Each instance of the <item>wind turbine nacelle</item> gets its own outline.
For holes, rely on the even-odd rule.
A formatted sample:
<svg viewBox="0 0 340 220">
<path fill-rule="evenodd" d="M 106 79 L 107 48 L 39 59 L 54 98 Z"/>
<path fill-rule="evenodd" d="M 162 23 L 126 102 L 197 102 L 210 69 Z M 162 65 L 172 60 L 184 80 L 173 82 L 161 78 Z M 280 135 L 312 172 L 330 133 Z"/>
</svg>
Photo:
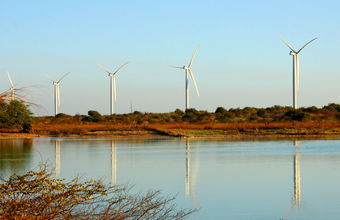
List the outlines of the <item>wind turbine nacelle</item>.
<svg viewBox="0 0 340 220">
<path fill-rule="evenodd" d="M 189 68 L 190 67 L 184 66 L 183 65 L 183 69 L 188 70 Z"/>
<path fill-rule="evenodd" d="M 292 51 L 290 51 L 290 55 L 294 55 L 292 56 L 296 55 L 296 53 Z"/>
</svg>

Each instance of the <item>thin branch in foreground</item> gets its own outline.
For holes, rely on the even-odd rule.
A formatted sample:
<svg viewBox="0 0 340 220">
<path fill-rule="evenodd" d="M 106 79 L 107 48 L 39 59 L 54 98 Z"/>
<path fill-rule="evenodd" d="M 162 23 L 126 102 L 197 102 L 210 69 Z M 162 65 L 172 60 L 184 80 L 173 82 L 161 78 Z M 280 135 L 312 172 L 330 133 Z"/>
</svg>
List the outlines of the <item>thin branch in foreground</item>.
<svg viewBox="0 0 340 220">
<path fill-rule="evenodd" d="M 48 170 L 46 164 L 39 164 L 39 171 L 30 171 L 23 175 L 14 174 L 6 179 L 0 177 L 0 219 L 182 219 L 199 210 L 194 208 L 177 210 L 177 204 L 173 203 L 176 197 L 169 195 L 165 197 L 161 196 L 161 191 L 157 190 L 149 190 L 144 193 L 140 192 L 136 194 L 129 193 L 134 185 L 128 184 L 112 186 L 104 185 L 102 180 L 91 180 L 82 182 L 77 178 L 65 183 L 63 179 L 58 179 L 52 178 L 53 171 Z"/>
</svg>

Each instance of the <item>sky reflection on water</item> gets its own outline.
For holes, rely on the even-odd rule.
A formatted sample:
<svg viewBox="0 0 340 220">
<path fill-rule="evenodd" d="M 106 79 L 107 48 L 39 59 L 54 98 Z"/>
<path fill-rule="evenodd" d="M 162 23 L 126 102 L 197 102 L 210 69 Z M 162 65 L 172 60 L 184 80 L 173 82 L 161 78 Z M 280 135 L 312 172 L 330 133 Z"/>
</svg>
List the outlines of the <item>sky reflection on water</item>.
<svg viewBox="0 0 340 220">
<path fill-rule="evenodd" d="M 70 178 L 78 174 L 85 174 L 84 179 L 93 178 L 105 178 L 107 183 L 123 184 L 129 181 L 135 183 L 135 191 L 151 189 L 163 189 L 164 195 L 179 193 L 176 202 L 182 207 L 202 207 L 201 211 L 188 219 L 332 219 L 337 219 L 340 214 L 338 208 L 340 204 L 340 194 L 338 190 L 340 183 L 340 140 L 336 138 L 322 140 L 314 139 L 269 139 L 257 138 L 253 139 L 207 138 L 171 138 L 167 139 L 34 139 L 0 140 L 0 173 L 9 175 L 14 172 L 21 172 L 35 168 L 41 159 L 48 160 L 56 167 L 55 176 Z"/>
</svg>

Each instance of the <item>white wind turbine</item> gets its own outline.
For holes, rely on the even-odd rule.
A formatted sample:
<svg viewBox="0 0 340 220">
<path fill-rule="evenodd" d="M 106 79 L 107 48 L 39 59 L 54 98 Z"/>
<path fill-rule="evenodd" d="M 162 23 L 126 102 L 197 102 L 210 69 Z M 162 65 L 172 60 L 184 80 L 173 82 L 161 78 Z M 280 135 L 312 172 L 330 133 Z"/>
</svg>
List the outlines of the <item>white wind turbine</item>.
<svg viewBox="0 0 340 220">
<path fill-rule="evenodd" d="M 127 62 L 121 66 L 116 72 L 112 73 L 108 71 L 101 66 L 97 63 L 102 69 L 108 73 L 111 78 L 110 91 L 110 99 L 111 101 L 110 106 L 111 116 L 114 112 L 114 105 L 113 96 L 114 94 L 114 98 L 116 102 L 116 86 L 115 79 L 114 77 L 117 72 L 125 65 L 129 62 Z"/>
<path fill-rule="evenodd" d="M 55 87 L 55 115 L 59 114 L 58 113 L 57 110 L 57 106 L 60 106 L 60 99 L 59 84 L 62 79 L 67 75 L 70 73 L 65 74 L 58 82 L 56 82 L 44 73 L 53 83 L 53 84 Z"/>
<path fill-rule="evenodd" d="M 190 72 L 191 77 L 194 83 L 198 96 L 199 96 L 199 94 L 197 86 L 193 75 L 191 69 L 191 65 L 195 56 L 196 53 L 200 45 L 201 44 L 199 44 L 193 55 L 193 56 L 188 66 L 178 67 L 171 66 L 175 68 L 185 69 L 186 73 L 186 109 L 189 109 L 189 87 L 188 72 Z"/>
<path fill-rule="evenodd" d="M 10 77 L 9 73 L 7 70 L 8 77 L 11 84 L 11 89 L 10 87 L 11 93 L 11 100 L 14 100 L 14 94 L 15 92 L 14 91 L 15 89 Z"/>
<path fill-rule="evenodd" d="M 301 51 L 303 49 L 310 43 L 316 39 L 318 38 L 315 38 L 313 39 L 303 46 L 300 50 L 296 52 L 280 35 L 281 38 L 288 47 L 292 50 L 289 54 L 293 56 L 293 108 L 296 109 L 297 109 L 297 93 L 299 85 L 299 64 L 298 55 Z"/>
</svg>

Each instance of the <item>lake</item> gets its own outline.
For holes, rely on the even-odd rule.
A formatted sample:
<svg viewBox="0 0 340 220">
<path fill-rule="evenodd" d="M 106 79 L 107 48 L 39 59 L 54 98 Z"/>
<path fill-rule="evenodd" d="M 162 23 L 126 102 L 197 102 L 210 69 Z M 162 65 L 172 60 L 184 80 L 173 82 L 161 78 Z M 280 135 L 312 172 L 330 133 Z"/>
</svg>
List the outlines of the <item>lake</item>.
<svg viewBox="0 0 340 220">
<path fill-rule="evenodd" d="M 56 169 L 54 174 L 61 178 L 69 179 L 79 174 L 84 174 L 82 180 L 105 178 L 106 184 L 123 184 L 127 182 L 136 184 L 133 191 L 153 189 L 161 189 L 164 196 L 171 194 L 178 194 L 176 201 L 180 207 L 203 207 L 187 219 L 297 219 L 340 219 L 340 138 L 336 137 L 321 138 L 175 138 L 153 139 L 110 139 L 106 138 L 80 139 L 0 139 L 0 175 L 10 175 L 15 172 L 20 173 L 36 168 L 39 162 L 48 160 Z"/>
</svg>

